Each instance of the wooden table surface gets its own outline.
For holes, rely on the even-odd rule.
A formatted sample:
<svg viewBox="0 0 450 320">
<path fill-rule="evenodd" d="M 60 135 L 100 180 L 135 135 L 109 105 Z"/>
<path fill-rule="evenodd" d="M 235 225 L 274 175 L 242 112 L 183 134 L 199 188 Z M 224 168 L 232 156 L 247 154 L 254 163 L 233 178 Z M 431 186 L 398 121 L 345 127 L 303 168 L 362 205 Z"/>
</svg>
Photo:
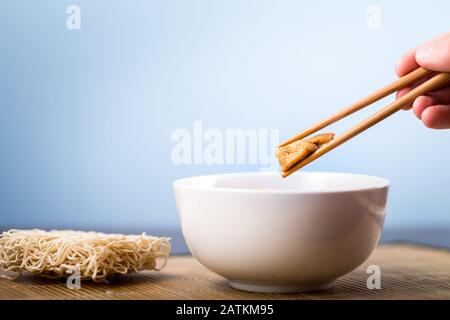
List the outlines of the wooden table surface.
<svg viewBox="0 0 450 320">
<path fill-rule="evenodd" d="M 335 287 L 329 290 L 315 293 L 295 294 L 264 294 L 243 292 L 229 287 L 226 280 L 206 269 L 190 256 L 173 256 L 164 270 L 160 272 L 145 272 L 119 277 L 107 284 L 98 284 L 91 282 L 82 282 L 80 289 L 71 290 L 66 287 L 65 281 L 56 281 L 28 275 L 13 281 L 0 279 L 0 299 L 450 299 L 450 251 L 425 247 L 401 244 L 379 246 L 373 255 L 358 269 L 337 280 Z M 368 290 L 366 286 L 366 282 L 369 275 L 366 271 L 366 267 L 373 264 L 380 266 L 382 274 L 381 281 L 381 289 Z"/>
</svg>

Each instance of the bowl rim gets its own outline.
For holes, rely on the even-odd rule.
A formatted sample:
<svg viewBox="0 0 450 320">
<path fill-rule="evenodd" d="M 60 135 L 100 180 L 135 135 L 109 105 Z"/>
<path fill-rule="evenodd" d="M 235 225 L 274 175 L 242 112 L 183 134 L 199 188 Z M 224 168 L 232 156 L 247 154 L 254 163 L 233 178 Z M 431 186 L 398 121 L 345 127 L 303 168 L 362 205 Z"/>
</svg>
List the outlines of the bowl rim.
<svg viewBox="0 0 450 320">
<path fill-rule="evenodd" d="M 305 171 L 294 173 L 294 175 L 305 174 L 323 174 L 344 175 L 355 176 L 378 180 L 380 185 L 376 186 L 338 190 L 323 190 L 325 191 L 316 190 L 306 191 L 308 190 L 286 189 L 259 189 L 241 188 L 219 187 L 192 185 L 185 184 L 187 181 L 196 179 L 205 178 L 217 179 L 221 177 L 228 177 L 250 175 L 275 175 L 279 176 L 279 172 L 275 171 L 250 171 L 246 172 L 227 173 L 192 176 L 178 179 L 172 182 L 173 189 L 184 189 L 219 192 L 245 194 L 256 194 L 265 195 L 269 194 L 278 195 L 296 194 L 300 195 L 303 194 L 307 195 L 318 194 L 322 195 L 327 194 L 332 194 L 353 193 L 357 192 L 378 190 L 385 189 L 389 189 L 390 185 L 390 181 L 384 178 L 372 175 L 343 172 L 323 171 Z"/>
</svg>

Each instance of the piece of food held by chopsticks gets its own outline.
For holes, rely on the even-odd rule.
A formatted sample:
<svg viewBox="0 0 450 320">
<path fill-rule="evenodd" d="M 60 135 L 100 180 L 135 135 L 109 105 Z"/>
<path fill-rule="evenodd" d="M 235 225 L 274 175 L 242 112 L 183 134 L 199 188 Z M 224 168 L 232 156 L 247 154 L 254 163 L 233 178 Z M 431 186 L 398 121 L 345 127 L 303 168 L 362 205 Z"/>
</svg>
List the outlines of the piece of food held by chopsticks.
<svg viewBox="0 0 450 320">
<path fill-rule="evenodd" d="M 0 278 L 8 278 L 12 280 L 18 277 L 23 273 L 28 273 L 53 278 L 67 278 L 78 272 L 81 280 L 89 279 L 95 282 L 105 282 L 114 275 L 132 273 L 144 270 L 159 270 L 164 267 L 170 252 L 170 239 L 166 238 L 149 236 L 144 233 L 139 235 L 107 234 L 96 232 L 90 232 L 67 230 L 58 231 L 28 230 L 19 230 L 14 229 L 0 233 Z M 157 260 L 162 259 L 162 263 L 158 265 Z"/>
<path fill-rule="evenodd" d="M 284 146 L 280 146 L 276 151 L 275 154 L 280 164 L 282 172 L 285 172 L 317 150 L 331 141 L 334 137 L 334 133 L 327 133 L 323 134 L 320 134 L 308 139 L 302 140 L 298 140 Z"/>
<path fill-rule="evenodd" d="M 450 72 L 445 72 L 437 73 L 420 67 L 400 78 L 334 114 L 280 144 L 276 154 L 282 169 L 281 176 L 284 178 L 307 165 L 327 153 L 400 110 L 406 106 L 410 106 L 416 98 L 438 89 L 450 82 Z M 379 100 L 416 82 L 421 79 L 425 79 L 425 81 L 372 115 L 336 137 L 333 136 L 321 135 L 305 140 L 301 140 L 314 133 Z"/>
</svg>

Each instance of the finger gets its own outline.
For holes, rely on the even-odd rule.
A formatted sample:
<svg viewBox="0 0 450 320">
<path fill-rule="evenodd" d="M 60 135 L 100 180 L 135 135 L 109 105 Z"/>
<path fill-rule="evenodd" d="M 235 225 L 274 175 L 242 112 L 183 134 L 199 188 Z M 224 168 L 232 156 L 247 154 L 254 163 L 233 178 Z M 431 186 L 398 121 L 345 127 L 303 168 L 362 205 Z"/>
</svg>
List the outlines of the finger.
<svg viewBox="0 0 450 320">
<path fill-rule="evenodd" d="M 412 88 L 411 86 L 406 86 L 408 87 L 405 87 L 399 90 L 396 94 L 396 99 L 400 98 L 401 97 L 413 89 Z"/>
<path fill-rule="evenodd" d="M 400 77 L 418 68 L 419 66 L 418 62 L 416 60 L 416 52 L 418 48 L 424 45 L 438 41 L 442 39 L 450 38 L 450 32 L 438 36 L 434 38 L 420 46 L 412 49 L 410 50 L 404 55 L 400 58 L 396 65 L 395 70 L 398 76 Z"/>
<path fill-rule="evenodd" d="M 417 86 L 429 79 L 422 79 L 418 81 L 409 86 L 403 88 L 399 90 L 396 94 L 396 99 L 400 98 L 401 97 L 413 89 Z M 408 110 L 412 108 L 412 105 L 408 105 L 402 108 L 405 110 Z"/>
<path fill-rule="evenodd" d="M 402 96 L 413 89 L 427 81 L 432 78 L 435 74 L 431 74 L 416 81 L 410 85 L 406 87 L 401 89 L 397 92 L 396 99 L 400 98 Z M 409 105 L 402 108 L 405 110 L 407 110 L 411 109 L 412 105 Z"/>
<path fill-rule="evenodd" d="M 449 87 L 442 89 L 428 93 L 427 96 L 429 96 L 433 98 L 435 102 L 434 104 L 450 104 L 450 87 Z"/>
<path fill-rule="evenodd" d="M 411 90 L 413 88 L 408 86 L 409 87 L 405 87 L 399 90 L 396 94 L 396 99 L 397 99 L 401 97 Z M 407 110 L 411 109 L 412 106 L 410 105 L 408 105 L 402 108 L 405 110 Z"/>
<path fill-rule="evenodd" d="M 410 50 L 404 55 L 399 59 L 395 67 L 395 71 L 398 76 L 401 77 L 414 70 L 418 68 L 419 66 L 415 60 L 416 48 Z"/>
<path fill-rule="evenodd" d="M 416 116 L 420 119 L 423 111 L 430 106 L 444 104 L 442 105 L 450 104 L 450 88 L 446 88 L 431 92 L 426 95 L 419 96 L 413 103 L 413 109 Z"/>
<path fill-rule="evenodd" d="M 423 95 L 416 98 L 413 104 L 413 109 L 416 116 L 420 119 L 422 114 L 425 109 L 429 107 L 434 105 L 445 104 L 450 104 L 450 88 L 447 88 L 432 92 L 431 92 L 426 95 Z"/>
<path fill-rule="evenodd" d="M 415 57 L 416 62 L 423 67 L 428 69 L 437 71 L 446 72 L 450 71 L 450 37 L 448 37 L 443 39 L 426 44 L 420 47 L 416 50 Z"/>
<path fill-rule="evenodd" d="M 422 121 L 427 128 L 440 129 L 450 129 L 450 105 L 433 105 L 433 106 L 426 108 L 422 113 L 421 117 Z"/>
<path fill-rule="evenodd" d="M 425 109 L 431 106 L 436 104 L 436 103 L 432 97 L 426 96 L 418 96 L 413 103 L 413 109 L 414 113 L 418 119 L 421 119 L 422 114 Z"/>
</svg>

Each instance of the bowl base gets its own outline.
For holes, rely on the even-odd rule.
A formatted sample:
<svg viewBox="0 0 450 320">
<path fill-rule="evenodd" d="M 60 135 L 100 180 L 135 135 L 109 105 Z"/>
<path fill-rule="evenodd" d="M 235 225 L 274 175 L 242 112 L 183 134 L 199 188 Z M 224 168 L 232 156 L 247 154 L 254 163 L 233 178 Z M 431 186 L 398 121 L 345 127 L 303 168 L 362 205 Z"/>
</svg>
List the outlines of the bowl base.
<svg viewBox="0 0 450 320">
<path fill-rule="evenodd" d="M 230 280 L 229 283 L 232 288 L 249 292 L 260 293 L 300 293 L 318 291 L 326 290 L 332 288 L 336 282 L 333 280 L 328 282 L 313 284 L 274 284 L 254 282 L 246 281 Z"/>
</svg>

